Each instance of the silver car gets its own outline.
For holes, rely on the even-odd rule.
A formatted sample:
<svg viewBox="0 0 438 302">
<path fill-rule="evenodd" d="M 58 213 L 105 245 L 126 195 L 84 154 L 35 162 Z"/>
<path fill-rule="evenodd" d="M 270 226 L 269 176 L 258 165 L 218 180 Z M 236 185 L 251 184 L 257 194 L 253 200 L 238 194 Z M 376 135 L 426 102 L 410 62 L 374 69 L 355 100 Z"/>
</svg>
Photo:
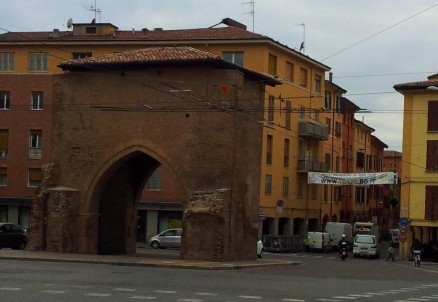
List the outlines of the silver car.
<svg viewBox="0 0 438 302">
<path fill-rule="evenodd" d="M 169 229 L 162 232 L 154 236 L 149 239 L 149 244 L 152 248 L 156 249 L 163 248 L 180 248 L 181 246 L 181 241 L 182 229 L 180 228 L 177 228 L 173 229 Z"/>
</svg>

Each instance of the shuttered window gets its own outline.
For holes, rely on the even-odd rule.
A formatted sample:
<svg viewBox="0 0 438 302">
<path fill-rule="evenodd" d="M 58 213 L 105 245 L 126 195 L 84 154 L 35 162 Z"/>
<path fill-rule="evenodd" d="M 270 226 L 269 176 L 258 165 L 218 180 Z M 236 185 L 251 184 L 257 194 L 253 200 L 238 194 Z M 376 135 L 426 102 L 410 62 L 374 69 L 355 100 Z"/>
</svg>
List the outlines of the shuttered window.
<svg viewBox="0 0 438 302">
<path fill-rule="evenodd" d="M 428 126 L 427 130 L 430 131 L 438 131 L 438 101 L 429 101 L 428 104 Z"/>
<path fill-rule="evenodd" d="M 8 149 L 8 143 L 9 133 L 8 129 L 0 129 L 0 159 L 3 158 L 7 157 Z"/>
<path fill-rule="evenodd" d="M 36 187 L 41 183 L 42 175 L 41 169 L 37 168 L 30 168 L 29 171 L 29 175 L 28 186 L 31 187 Z"/>
<path fill-rule="evenodd" d="M 428 140 L 427 143 L 427 150 L 426 167 L 426 171 L 431 172 L 438 172 L 438 141 L 434 140 Z"/>
<path fill-rule="evenodd" d="M 425 219 L 430 220 L 437 220 L 438 218 L 438 186 L 426 186 L 425 208 Z"/>
</svg>

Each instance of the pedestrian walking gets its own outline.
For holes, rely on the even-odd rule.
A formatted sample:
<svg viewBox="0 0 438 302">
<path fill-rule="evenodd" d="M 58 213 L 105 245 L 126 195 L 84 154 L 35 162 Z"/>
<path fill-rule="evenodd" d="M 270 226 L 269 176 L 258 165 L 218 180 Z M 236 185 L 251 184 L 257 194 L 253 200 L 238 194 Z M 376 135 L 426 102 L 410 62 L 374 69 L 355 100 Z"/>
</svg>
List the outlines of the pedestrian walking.
<svg viewBox="0 0 438 302">
<path fill-rule="evenodd" d="M 390 259 L 392 259 L 392 262 L 395 262 L 394 254 L 393 243 L 391 242 L 388 248 L 388 255 L 386 261 L 386 262 Z"/>
</svg>

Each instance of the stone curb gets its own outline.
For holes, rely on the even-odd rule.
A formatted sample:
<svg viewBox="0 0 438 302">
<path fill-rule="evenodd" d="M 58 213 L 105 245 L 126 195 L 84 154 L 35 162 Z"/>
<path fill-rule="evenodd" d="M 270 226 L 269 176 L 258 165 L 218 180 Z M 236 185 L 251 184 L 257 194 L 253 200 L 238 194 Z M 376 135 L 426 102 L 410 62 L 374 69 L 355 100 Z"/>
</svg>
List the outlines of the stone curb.
<svg viewBox="0 0 438 302">
<path fill-rule="evenodd" d="M 150 257 L 134 256 L 116 256 L 96 255 L 78 254 L 60 253 L 33 251 L 10 251 L 0 250 L 0 259 L 9 260 L 32 261 L 60 262 L 71 263 L 81 263 L 100 264 L 126 266 L 151 267 L 190 269 L 215 270 L 222 270 L 241 269 L 263 267 L 286 266 L 302 264 L 301 262 L 293 261 L 270 260 L 260 259 L 246 262 L 217 262 L 171 259 L 163 259 Z"/>
</svg>

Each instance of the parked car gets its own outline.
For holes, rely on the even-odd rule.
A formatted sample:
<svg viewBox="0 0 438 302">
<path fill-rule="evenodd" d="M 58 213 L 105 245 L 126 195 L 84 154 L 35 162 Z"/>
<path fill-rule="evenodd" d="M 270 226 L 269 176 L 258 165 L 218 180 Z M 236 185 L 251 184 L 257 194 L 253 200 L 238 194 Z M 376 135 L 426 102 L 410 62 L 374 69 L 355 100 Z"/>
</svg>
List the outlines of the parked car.
<svg viewBox="0 0 438 302">
<path fill-rule="evenodd" d="M 156 249 L 163 248 L 180 248 L 181 246 L 181 241 L 182 229 L 180 228 L 177 228 L 173 229 L 169 229 L 162 232 L 154 236 L 149 239 L 149 244 L 152 248 Z"/>
<path fill-rule="evenodd" d="M 378 238 L 374 235 L 363 234 L 359 234 L 355 236 L 353 243 L 353 256 L 356 257 L 364 256 L 365 257 L 370 257 L 379 258 L 380 256 L 380 243 Z"/>
<path fill-rule="evenodd" d="M 1 248 L 24 249 L 27 243 L 27 234 L 25 230 L 17 224 L 9 223 L 0 223 L 0 248 Z"/>
<path fill-rule="evenodd" d="M 263 258 L 263 244 L 261 240 L 259 239 L 257 243 L 257 257 L 259 258 Z"/>
</svg>

